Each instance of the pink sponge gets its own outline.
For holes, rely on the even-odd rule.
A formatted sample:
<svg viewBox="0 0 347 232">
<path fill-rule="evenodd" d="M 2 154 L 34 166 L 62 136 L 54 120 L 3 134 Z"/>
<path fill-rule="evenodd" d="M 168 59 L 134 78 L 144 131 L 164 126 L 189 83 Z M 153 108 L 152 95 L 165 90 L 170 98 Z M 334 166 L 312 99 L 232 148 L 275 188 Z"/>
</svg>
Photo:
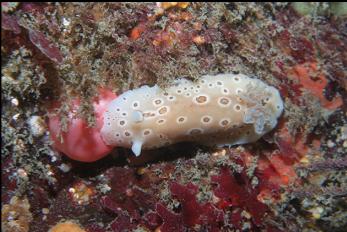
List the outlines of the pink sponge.
<svg viewBox="0 0 347 232">
<path fill-rule="evenodd" d="M 103 115 L 109 102 L 116 98 L 116 95 L 109 90 L 105 89 L 99 89 L 99 95 L 93 102 L 96 119 L 96 127 L 88 127 L 86 121 L 80 118 L 73 118 L 73 114 L 69 115 L 68 131 L 66 132 L 61 131 L 60 117 L 51 115 L 49 118 L 49 130 L 54 143 L 53 145 L 58 151 L 62 152 L 72 159 L 85 162 L 93 162 L 102 158 L 108 154 L 112 149 L 113 147 L 105 144 L 101 138 L 100 131 L 103 125 Z M 73 102 L 72 110 L 77 110 L 80 104 L 80 100 L 76 98 Z M 62 142 L 59 138 L 60 133 L 62 134 Z"/>
</svg>

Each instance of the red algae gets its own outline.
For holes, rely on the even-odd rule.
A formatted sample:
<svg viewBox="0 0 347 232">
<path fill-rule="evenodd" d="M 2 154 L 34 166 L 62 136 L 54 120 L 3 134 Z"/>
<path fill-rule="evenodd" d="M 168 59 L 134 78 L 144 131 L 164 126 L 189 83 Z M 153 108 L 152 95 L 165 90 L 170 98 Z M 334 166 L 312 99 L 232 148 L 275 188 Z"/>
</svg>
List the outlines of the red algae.
<svg viewBox="0 0 347 232">
<path fill-rule="evenodd" d="M 58 62 L 56 63 L 61 64 L 63 61 L 63 56 L 61 52 L 58 47 L 49 40 L 46 37 L 43 33 L 38 31 L 32 30 L 29 29 L 29 38 L 32 43 L 43 53 L 49 58 L 55 62 Z"/>
<path fill-rule="evenodd" d="M 173 195 L 177 197 L 180 202 L 182 202 L 182 214 L 184 224 L 188 226 L 193 226 L 198 223 L 199 218 L 199 214 L 197 213 L 201 212 L 201 208 L 199 204 L 196 202 L 196 198 L 195 196 L 197 192 L 197 187 L 190 183 L 185 187 L 175 182 L 172 182 L 170 186 L 170 190 Z"/>
<path fill-rule="evenodd" d="M 135 224 L 131 222 L 131 220 L 128 215 L 125 214 L 121 212 L 119 212 L 117 217 L 116 218 L 112 223 L 111 221 L 110 228 L 114 231 L 121 231 L 125 229 L 130 230 L 132 230 L 136 228 L 136 226 Z"/>
<path fill-rule="evenodd" d="M 301 64 L 305 62 L 313 61 L 315 56 L 315 51 L 311 42 L 306 38 L 302 36 L 303 37 L 295 37 L 287 30 L 283 30 L 278 36 L 278 40 L 281 45 L 281 49 L 285 52 L 292 56 L 299 64 Z"/>
<path fill-rule="evenodd" d="M 155 230 L 156 228 L 160 228 L 158 227 L 163 224 L 162 218 L 157 214 L 159 213 L 152 212 L 148 212 L 144 217 L 145 222 L 144 223 L 145 227 L 150 228 L 148 229 Z"/>
<path fill-rule="evenodd" d="M 112 168 L 107 171 L 106 176 L 111 179 L 110 187 L 111 194 L 101 197 L 100 204 L 104 209 L 105 211 L 117 215 L 117 216 L 111 224 L 115 231 L 134 228 L 139 224 L 147 226 L 150 228 L 156 228 L 160 222 L 160 218 L 155 214 L 154 214 L 156 198 L 153 194 L 154 189 L 148 189 L 150 183 L 148 178 L 145 174 L 142 178 L 131 170 L 126 168 Z M 149 193 L 145 192 L 149 190 Z"/>
<path fill-rule="evenodd" d="M 238 207 L 249 212 L 253 216 L 252 218 L 253 222 L 256 226 L 260 226 L 262 224 L 262 220 L 268 210 L 266 205 L 258 201 L 257 196 L 259 194 L 259 190 L 252 188 L 250 182 L 245 175 L 239 175 L 236 177 L 232 175 L 228 169 L 223 168 L 219 176 L 213 176 L 211 180 L 219 185 L 214 191 L 216 196 L 222 199 L 227 206 L 231 206 Z"/>
<path fill-rule="evenodd" d="M 183 232 L 184 230 L 183 220 L 182 215 L 174 213 L 170 211 L 163 205 L 159 203 L 156 206 L 156 211 L 162 219 L 163 220 L 163 224 L 160 226 L 160 230 L 164 232 L 168 232 L 172 231 Z"/>
<path fill-rule="evenodd" d="M 17 17 L 13 15 L 10 15 L 3 13 L 1 15 L 1 28 L 5 30 L 9 30 L 14 32 L 15 34 L 19 34 L 21 33 L 21 29 L 18 23 L 18 19 Z"/>
<path fill-rule="evenodd" d="M 219 210 L 214 206 L 210 203 L 208 203 L 201 205 L 197 202 L 196 197 L 197 192 L 198 194 L 198 187 L 190 183 L 185 186 L 179 184 L 175 182 L 170 184 L 170 188 L 171 194 L 179 200 L 182 205 L 182 216 L 184 225 L 188 227 L 194 227 L 194 225 L 198 225 L 202 226 L 211 231 L 215 231 L 218 230 L 223 221 L 223 211 Z"/>
</svg>

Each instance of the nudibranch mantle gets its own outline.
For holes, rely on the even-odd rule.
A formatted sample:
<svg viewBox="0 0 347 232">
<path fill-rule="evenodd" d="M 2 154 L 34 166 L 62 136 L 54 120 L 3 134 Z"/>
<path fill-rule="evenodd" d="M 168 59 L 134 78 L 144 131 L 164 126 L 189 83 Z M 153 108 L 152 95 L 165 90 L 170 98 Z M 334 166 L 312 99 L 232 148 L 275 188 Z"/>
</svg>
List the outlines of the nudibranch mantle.
<svg viewBox="0 0 347 232">
<path fill-rule="evenodd" d="M 252 78 L 242 74 L 220 74 L 214 76 L 208 75 L 201 77 L 196 83 L 183 78 L 176 80 L 172 86 L 165 89 L 160 88 L 156 85 L 152 87 L 146 86 L 125 92 L 109 104 L 104 115 L 104 122 L 101 132 L 102 137 L 107 145 L 131 148 L 136 156 L 140 155 L 141 150 L 157 148 L 184 141 L 191 141 L 206 145 L 229 146 L 254 142 L 276 126 L 278 118 L 283 110 L 283 102 L 277 89 L 258 79 Z"/>
</svg>

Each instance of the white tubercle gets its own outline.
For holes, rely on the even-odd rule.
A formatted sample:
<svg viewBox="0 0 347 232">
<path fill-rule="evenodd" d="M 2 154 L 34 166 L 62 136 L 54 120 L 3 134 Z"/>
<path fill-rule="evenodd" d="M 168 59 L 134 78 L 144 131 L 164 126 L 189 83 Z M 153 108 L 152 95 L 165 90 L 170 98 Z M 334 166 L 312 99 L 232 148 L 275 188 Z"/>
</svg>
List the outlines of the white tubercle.
<svg viewBox="0 0 347 232">
<path fill-rule="evenodd" d="M 139 156 L 141 152 L 142 142 L 140 141 L 135 140 L 134 142 L 133 140 L 133 144 L 131 150 L 132 148 L 133 153 L 137 156 Z"/>
<path fill-rule="evenodd" d="M 176 80 L 172 86 L 166 89 L 161 89 L 156 85 L 152 87 L 144 86 L 124 93 L 110 103 L 104 115 L 104 123 L 101 133 L 106 144 L 116 146 L 131 148 L 135 155 L 140 155 L 142 149 L 152 149 L 184 141 L 192 141 L 207 145 L 215 145 L 219 146 L 249 143 L 257 140 L 276 126 L 277 120 L 283 110 L 283 102 L 277 89 L 270 86 L 258 79 L 251 78 L 241 74 L 221 74 L 213 76 L 208 75 L 201 77 L 196 84 L 184 78 Z"/>
</svg>

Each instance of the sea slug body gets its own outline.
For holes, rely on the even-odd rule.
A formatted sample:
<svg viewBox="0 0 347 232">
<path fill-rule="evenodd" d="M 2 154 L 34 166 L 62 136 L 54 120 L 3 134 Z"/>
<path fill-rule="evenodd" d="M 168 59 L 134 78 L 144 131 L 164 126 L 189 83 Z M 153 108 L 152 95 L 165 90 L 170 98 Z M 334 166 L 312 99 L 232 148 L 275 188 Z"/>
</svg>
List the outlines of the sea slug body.
<svg viewBox="0 0 347 232">
<path fill-rule="evenodd" d="M 206 145 L 229 146 L 254 142 L 275 127 L 277 123 L 277 119 L 283 111 L 283 103 L 278 91 L 260 80 L 240 74 L 220 74 L 215 76 L 208 75 L 201 77 L 197 83 L 182 78 L 177 80 L 172 86 L 166 89 L 161 89 L 156 85 L 152 87 L 146 86 L 125 92 L 109 104 L 104 115 L 104 123 L 100 133 L 106 145 L 131 148 L 135 155 L 140 155 L 142 149 L 152 149 L 184 141 L 191 141 Z"/>
</svg>

